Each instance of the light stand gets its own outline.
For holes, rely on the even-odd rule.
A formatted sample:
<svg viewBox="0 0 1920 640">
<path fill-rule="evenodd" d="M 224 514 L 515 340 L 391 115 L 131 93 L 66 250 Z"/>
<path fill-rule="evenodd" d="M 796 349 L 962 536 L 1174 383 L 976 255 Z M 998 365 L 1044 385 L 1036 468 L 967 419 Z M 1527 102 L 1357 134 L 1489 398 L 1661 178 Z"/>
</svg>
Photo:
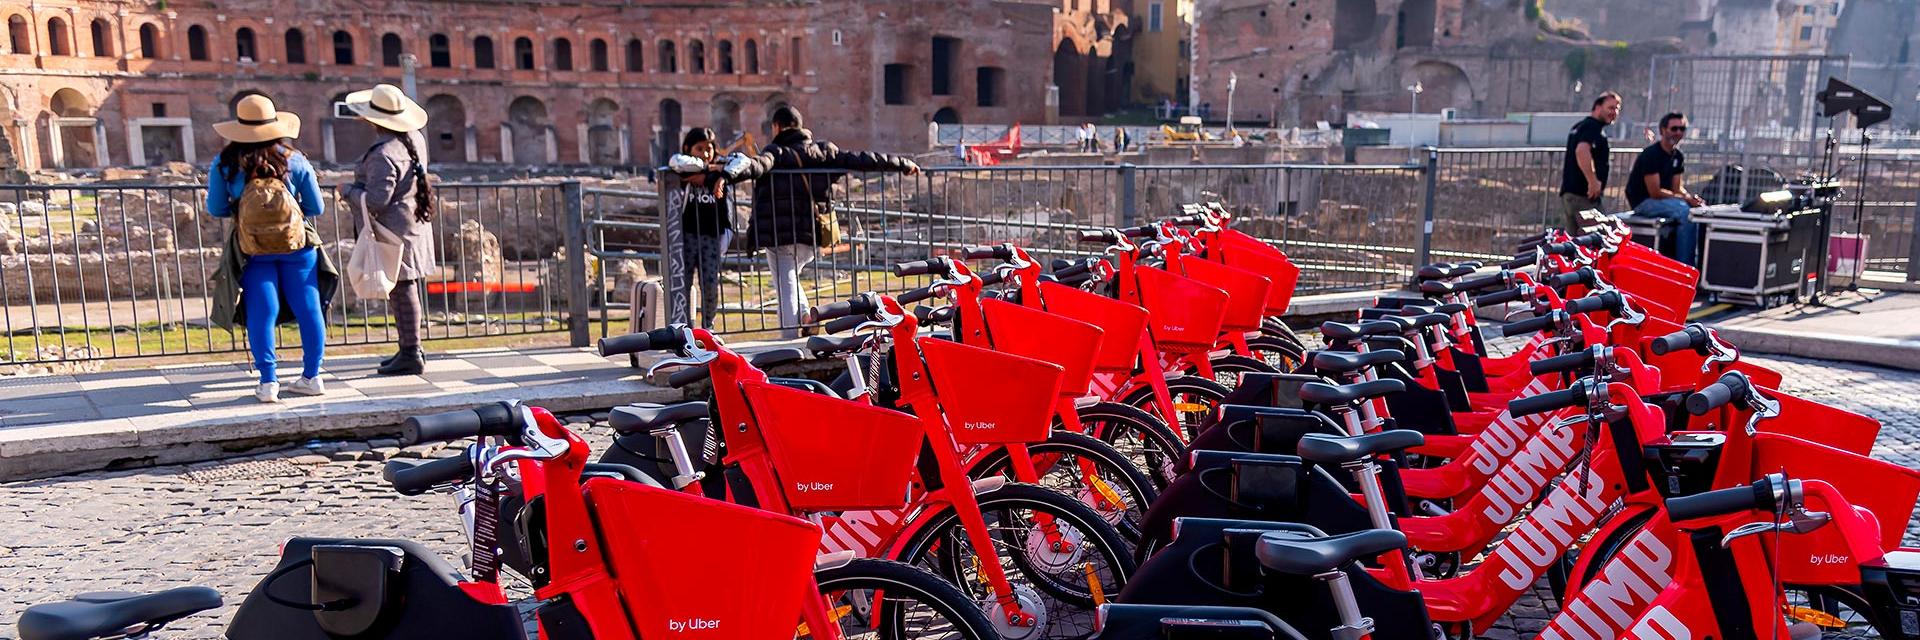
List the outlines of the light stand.
<svg viewBox="0 0 1920 640">
<path fill-rule="evenodd" d="M 1822 107 L 1822 115 L 1830 119 L 1819 182 L 1811 187 L 1811 195 L 1823 210 L 1815 253 L 1815 281 L 1803 306 L 1837 308 L 1853 313 L 1859 311 L 1826 304 L 1821 298 L 1827 293 L 1830 282 L 1827 265 L 1829 259 L 1835 198 L 1823 198 L 1820 193 L 1837 179 L 1838 148 L 1833 118 L 1843 113 L 1852 113 L 1855 117 L 1855 124 L 1862 132 L 1860 179 L 1856 192 L 1855 220 L 1857 248 L 1856 264 L 1864 271 L 1864 194 L 1867 177 L 1871 139 L 1869 127 L 1891 118 L 1891 105 L 1880 99 L 1843 81 L 1829 77 L 1826 87 L 1816 95 Z M 1864 298 L 1870 294 L 1859 288 L 1859 277 L 1851 277 L 1846 290 Z"/>
<path fill-rule="evenodd" d="M 1860 285 L 1866 266 L 1866 238 L 1864 234 L 1864 203 L 1869 164 L 1871 160 L 1870 147 L 1872 140 L 1869 127 L 1891 118 L 1891 106 L 1875 98 L 1873 102 L 1861 105 L 1853 109 L 1857 126 L 1861 128 L 1860 171 L 1855 206 L 1855 239 L 1857 243 L 1854 273 L 1850 273 L 1848 283 L 1843 291 L 1868 301 L 1881 292 L 1876 289 L 1863 289 Z"/>
</svg>

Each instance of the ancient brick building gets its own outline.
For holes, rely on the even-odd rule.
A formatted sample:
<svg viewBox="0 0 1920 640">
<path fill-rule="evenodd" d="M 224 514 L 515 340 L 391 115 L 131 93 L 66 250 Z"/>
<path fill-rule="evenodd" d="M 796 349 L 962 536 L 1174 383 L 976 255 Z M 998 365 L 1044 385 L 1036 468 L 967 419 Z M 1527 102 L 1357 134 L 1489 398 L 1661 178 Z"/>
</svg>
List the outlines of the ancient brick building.
<svg viewBox="0 0 1920 640">
<path fill-rule="evenodd" d="M 208 125 L 227 118 L 229 100 L 241 90 L 260 89 L 306 119 L 300 146 L 316 159 L 351 162 L 368 141 L 367 125 L 332 116 L 336 98 L 378 82 L 402 83 L 408 63 L 416 67 L 417 96 L 434 116 L 428 132 L 435 161 L 534 164 L 646 164 L 656 140 L 676 141 L 684 127 L 711 126 L 726 140 L 750 131 L 764 141 L 765 120 L 777 104 L 800 106 L 816 133 L 846 145 L 901 151 L 925 149 L 928 122 L 1048 122 L 1055 116 L 1044 99 L 1054 81 L 1054 44 L 1070 41 L 1084 61 L 1072 93 L 1081 109 L 1121 94 L 1105 64 L 1125 23 L 1077 0 L 709 0 L 699 3 L 658 0 L 399 0 L 383 3 L 341 3 L 322 0 L 0 0 L 0 166 L 31 168 L 153 164 L 170 160 L 206 161 L 220 145 Z"/>
</svg>

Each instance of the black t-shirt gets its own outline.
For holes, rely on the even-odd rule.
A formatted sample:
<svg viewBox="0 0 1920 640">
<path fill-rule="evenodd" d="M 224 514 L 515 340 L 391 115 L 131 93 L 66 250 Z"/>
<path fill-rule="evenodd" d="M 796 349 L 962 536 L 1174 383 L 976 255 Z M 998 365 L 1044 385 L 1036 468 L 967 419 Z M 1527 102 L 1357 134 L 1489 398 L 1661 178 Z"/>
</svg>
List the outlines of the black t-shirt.
<svg viewBox="0 0 1920 640">
<path fill-rule="evenodd" d="M 1578 144 L 1584 142 L 1590 145 L 1595 174 L 1604 187 L 1609 175 L 1609 143 L 1604 133 L 1605 123 L 1589 115 L 1574 125 L 1570 132 L 1564 155 L 1563 176 L 1560 193 L 1585 196 L 1588 192 L 1585 176 L 1577 163 L 1576 153 Z"/>
<path fill-rule="evenodd" d="M 1660 144 L 1656 143 L 1645 148 L 1636 159 L 1632 167 L 1625 191 L 1630 206 L 1636 207 L 1651 196 L 1644 179 L 1647 175 L 1658 175 L 1660 186 L 1670 189 L 1676 184 L 1675 178 L 1684 173 L 1684 153 L 1677 148 L 1669 155 Z"/>
<path fill-rule="evenodd" d="M 686 233 L 707 236 L 719 236 L 731 227 L 731 221 L 725 206 L 725 200 L 715 196 L 714 191 L 710 186 L 699 186 L 687 185 L 688 198 L 682 212 L 683 227 Z M 710 175 L 708 179 L 710 184 L 714 177 Z"/>
</svg>

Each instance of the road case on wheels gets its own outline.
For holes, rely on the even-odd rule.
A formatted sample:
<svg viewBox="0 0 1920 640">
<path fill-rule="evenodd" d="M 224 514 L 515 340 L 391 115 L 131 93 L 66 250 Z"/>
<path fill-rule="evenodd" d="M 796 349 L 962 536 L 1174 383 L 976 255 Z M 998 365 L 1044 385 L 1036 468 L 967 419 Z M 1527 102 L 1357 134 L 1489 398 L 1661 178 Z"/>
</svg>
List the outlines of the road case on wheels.
<svg viewBox="0 0 1920 640">
<path fill-rule="evenodd" d="M 1672 258 L 1675 254 L 1673 243 L 1673 230 L 1676 223 L 1669 219 L 1635 215 L 1631 211 L 1620 214 L 1619 219 L 1631 230 L 1633 242 L 1647 246 L 1664 255 Z"/>
<path fill-rule="evenodd" d="M 1716 205 L 1693 210 L 1692 219 L 1702 225 L 1703 241 L 1700 290 L 1708 293 L 1710 300 L 1755 306 L 1763 308 L 1791 302 L 1799 298 L 1804 280 L 1815 266 L 1823 209 L 1812 207 L 1769 213 L 1744 211 L 1736 205 Z"/>
</svg>

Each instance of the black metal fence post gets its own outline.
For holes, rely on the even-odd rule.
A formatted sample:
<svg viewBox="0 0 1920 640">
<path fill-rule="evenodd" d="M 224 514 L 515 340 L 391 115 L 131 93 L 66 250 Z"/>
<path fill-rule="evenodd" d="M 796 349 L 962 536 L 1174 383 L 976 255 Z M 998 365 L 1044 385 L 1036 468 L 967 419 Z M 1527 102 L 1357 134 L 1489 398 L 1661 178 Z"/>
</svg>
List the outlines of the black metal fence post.
<svg viewBox="0 0 1920 640">
<path fill-rule="evenodd" d="M 589 249 L 585 231 L 585 208 L 583 185 L 578 181 L 567 181 L 560 184 L 563 203 L 563 239 L 566 245 L 567 323 L 571 345 L 575 347 L 585 347 L 591 344 L 589 328 L 590 312 L 590 302 L 587 290 L 587 256 Z"/>
<path fill-rule="evenodd" d="M 661 281 L 666 301 L 666 319 L 669 324 L 691 324 L 691 291 L 684 247 L 685 232 L 682 213 L 687 203 L 688 194 L 678 173 L 660 168 L 657 172 L 660 197 L 660 231 Z"/>
<path fill-rule="evenodd" d="M 1909 248 L 1906 260 L 1905 280 L 1909 282 L 1920 282 L 1920 197 L 1916 197 L 1916 203 L 1913 209 L 1909 236 Z"/>
<path fill-rule="evenodd" d="M 1120 177 L 1120 227 L 1127 227 L 1136 226 L 1138 199 L 1136 187 L 1136 166 L 1130 163 L 1124 163 L 1118 166 Z"/>
<path fill-rule="evenodd" d="M 1430 263 L 1435 223 L 1435 211 L 1438 180 L 1439 152 L 1437 148 L 1425 147 L 1427 155 L 1423 170 L 1425 183 L 1425 189 L 1422 210 L 1423 221 L 1414 266 L 1415 270 Z"/>
</svg>

